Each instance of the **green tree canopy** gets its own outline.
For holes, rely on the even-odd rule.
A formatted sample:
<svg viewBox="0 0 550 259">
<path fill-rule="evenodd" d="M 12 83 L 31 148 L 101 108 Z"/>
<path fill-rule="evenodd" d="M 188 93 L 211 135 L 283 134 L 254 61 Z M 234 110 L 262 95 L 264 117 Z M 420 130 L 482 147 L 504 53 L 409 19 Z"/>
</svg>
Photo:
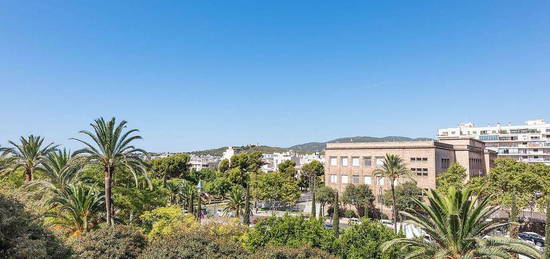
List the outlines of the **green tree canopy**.
<svg viewBox="0 0 550 259">
<path fill-rule="evenodd" d="M 278 165 L 278 171 L 288 176 L 295 177 L 297 172 L 296 168 L 296 162 L 295 162 L 291 160 L 286 160 L 284 161 Z"/>
<path fill-rule="evenodd" d="M 395 189 L 395 196 L 396 206 L 399 211 L 403 211 L 413 209 L 417 209 L 416 205 L 415 200 L 421 198 L 423 190 L 417 186 L 415 182 L 409 182 L 411 181 L 398 185 Z M 384 193 L 383 199 L 383 203 L 387 206 L 394 206 L 392 194 L 389 190 Z"/>
<path fill-rule="evenodd" d="M 448 170 L 444 172 L 436 178 L 437 187 L 438 193 L 446 194 L 448 189 L 452 187 L 458 190 L 460 190 L 464 188 L 467 175 L 466 172 L 466 168 L 462 167 L 459 163 L 453 163 L 448 169 Z"/>
<path fill-rule="evenodd" d="M 300 191 L 296 179 L 290 176 L 285 173 L 279 172 L 272 172 L 274 173 L 259 174 L 255 181 L 253 192 L 254 197 L 258 200 L 275 201 L 282 202 L 286 204 L 293 204 L 297 201 L 300 196 Z"/>
<path fill-rule="evenodd" d="M 352 185 L 347 185 L 343 193 L 342 198 L 342 202 L 354 206 L 358 213 L 358 214 L 363 215 L 367 217 L 368 213 L 368 209 L 372 208 L 375 197 L 372 191 L 368 185 L 362 184 L 358 185 L 350 184 Z"/>
<path fill-rule="evenodd" d="M 166 180 L 174 178 L 182 178 L 191 181 L 195 181 L 189 172 L 190 164 L 189 165 L 190 157 L 188 154 L 175 154 L 167 157 L 152 159 L 150 162 L 154 177 L 159 178 Z"/>
<path fill-rule="evenodd" d="M 229 170 L 230 166 L 230 161 L 227 159 L 223 159 L 223 161 L 222 159 L 218 165 L 218 171 L 223 174 L 228 170 Z"/>
<path fill-rule="evenodd" d="M 382 253 L 381 247 L 382 243 L 401 237 L 391 232 L 393 231 L 380 223 L 366 219 L 362 219 L 361 224 L 356 224 L 348 228 L 346 228 L 340 237 L 339 242 L 338 254 L 343 258 L 368 258 L 393 259 L 404 258 L 404 254 L 397 248 L 392 249 Z"/>
</svg>

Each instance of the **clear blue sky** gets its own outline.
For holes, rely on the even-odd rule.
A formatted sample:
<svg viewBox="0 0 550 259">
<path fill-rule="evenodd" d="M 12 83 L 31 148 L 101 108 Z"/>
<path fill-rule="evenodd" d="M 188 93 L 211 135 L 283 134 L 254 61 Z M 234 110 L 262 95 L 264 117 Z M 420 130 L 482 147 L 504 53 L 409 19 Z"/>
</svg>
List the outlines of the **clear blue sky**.
<svg viewBox="0 0 550 259">
<path fill-rule="evenodd" d="M 255 144 L 286 146 L 311 141 L 323 141 L 339 137 L 400 135 L 412 137 L 434 137 L 437 128 L 454 126 L 461 122 L 470 121 L 482 125 L 499 122 L 519 123 L 528 119 L 550 119 L 550 1 L 444 1 L 371 1 L 151 1 L 139 4 L 135 1 L 4 1 L 0 1 L 0 145 L 21 135 L 38 134 L 75 149 L 78 145 L 67 138 L 78 136 L 78 130 L 86 129 L 93 118 L 115 116 L 129 121 L 129 127 L 140 128 L 144 141 L 139 145 L 150 151 L 186 151 L 230 145 Z"/>
</svg>

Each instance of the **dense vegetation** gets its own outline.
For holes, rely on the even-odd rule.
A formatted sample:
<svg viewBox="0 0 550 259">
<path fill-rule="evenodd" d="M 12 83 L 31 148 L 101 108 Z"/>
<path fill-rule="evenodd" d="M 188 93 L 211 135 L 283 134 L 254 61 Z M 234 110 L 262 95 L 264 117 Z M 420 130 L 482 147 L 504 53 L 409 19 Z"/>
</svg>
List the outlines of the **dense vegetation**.
<svg viewBox="0 0 550 259">
<path fill-rule="evenodd" d="M 489 255 L 493 258 L 506 258 L 512 253 L 525 254 L 537 259 L 538 251 L 514 238 L 513 234 L 518 223 L 517 211 L 534 202 L 541 208 L 548 208 L 550 200 L 550 167 L 542 165 L 529 165 L 509 160 L 497 160 L 497 167 L 486 178 L 475 178 L 465 183 L 463 168 L 455 164 L 438 178 L 438 190 L 429 194 L 428 199 L 410 178 L 406 165 L 399 156 L 387 155 L 383 166 L 374 173 L 389 180 L 391 188 L 384 196 L 384 203 L 392 207 L 393 213 L 424 230 L 435 242 L 407 238 L 375 220 L 382 217 L 373 204 L 375 197 L 368 185 L 348 185 L 342 194 L 323 185 L 324 166 L 316 160 L 299 168 L 291 160 L 281 163 L 276 172 L 264 173 L 259 170 L 263 162 L 261 152 L 252 148 L 221 162 L 217 170 L 191 171 L 188 154 L 175 154 L 164 158 L 148 159 L 146 152 L 136 145 L 141 138 L 135 129 L 128 130 L 126 121 L 118 122 L 114 118 L 110 120 L 99 119 L 92 122 L 91 129 L 80 131 L 87 139 L 74 139 L 84 147 L 72 153 L 38 136 L 23 137 L 0 150 L 0 257 L 5 258 L 381 258 L 435 257 L 446 254 L 450 258 L 464 258 L 468 255 Z M 316 215 L 315 206 L 301 215 L 253 216 L 253 205 L 260 202 L 270 209 L 295 205 L 303 191 L 309 192 L 321 208 L 321 215 Z M 486 220 L 499 204 L 511 210 L 510 222 L 490 222 Z M 500 225 L 510 227 L 512 238 L 481 238 Z M 340 217 L 362 217 L 360 222 L 341 229 Z M 332 219 L 324 218 L 326 210 Z"/>
</svg>

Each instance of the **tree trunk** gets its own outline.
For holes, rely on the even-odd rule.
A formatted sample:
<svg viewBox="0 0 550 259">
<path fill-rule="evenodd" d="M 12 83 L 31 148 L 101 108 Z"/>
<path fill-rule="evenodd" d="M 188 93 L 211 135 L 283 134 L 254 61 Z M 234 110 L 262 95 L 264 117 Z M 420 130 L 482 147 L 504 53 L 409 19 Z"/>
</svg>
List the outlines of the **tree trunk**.
<svg viewBox="0 0 550 259">
<path fill-rule="evenodd" d="M 320 204 L 320 209 L 319 216 L 321 219 L 324 215 L 324 204 L 322 201 Z"/>
<path fill-rule="evenodd" d="M 362 215 L 366 218 L 368 218 L 368 214 L 369 210 L 368 206 L 365 206 L 364 209 L 364 215 Z"/>
<path fill-rule="evenodd" d="M 332 222 L 334 234 L 337 238 L 339 235 L 339 205 L 338 196 L 338 192 L 336 192 L 334 200 L 333 211 L 333 222 Z"/>
<path fill-rule="evenodd" d="M 105 170 L 104 189 L 105 195 L 104 200 L 105 198 L 106 219 L 106 221 L 108 226 L 112 226 L 112 204 L 111 206 L 112 200 L 111 201 L 112 176 L 111 169 L 112 168 L 108 167 Z"/>
<path fill-rule="evenodd" d="M 312 205 L 311 216 L 314 218 L 316 218 L 316 205 L 315 188 L 315 182 L 314 178 L 311 185 L 312 199 Z"/>
<path fill-rule="evenodd" d="M 243 224 L 248 225 L 246 226 L 250 225 L 250 189 L 248 185 L 247 184 L 246 189 L 245 206 L 245 210 L 243 214 Z"/>
<path fill-rule="evenodd" d="M 33 179 L 33 173 L 32 169 L 25 169 L 25 182 L 27 183 L 32 181 Z"/>
<path fill-rule="evenodd" d="M 394 229 L 395 233 L 398 233 L 397 224 L 397 213 L 396 198 L 395 193 L 394 182 L 393 181 L 390 183 L 392 196 L 393 202 L 392 206 L 393 204 L 392 212 L 394 220 Z"/>
<path fill-rule="evenodd" d="M 546 201 L 546 217 L 545 236 L 545 244 L 544 257 L 542 258 L 550 259 L 550 194 L 547 194 Z"/>
</svg>

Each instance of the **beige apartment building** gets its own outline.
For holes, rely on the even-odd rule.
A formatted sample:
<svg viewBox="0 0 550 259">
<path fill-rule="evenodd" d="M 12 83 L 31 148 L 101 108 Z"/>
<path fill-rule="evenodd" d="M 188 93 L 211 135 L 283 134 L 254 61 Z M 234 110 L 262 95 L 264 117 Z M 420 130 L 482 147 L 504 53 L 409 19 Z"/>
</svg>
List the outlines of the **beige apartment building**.
<svg viewBox="0 0 550 259">
<path fill-rule="evenodd" d="M 378 207 L 381 203 L 380 197 L 390 186 L 387 179 L 373 176 L 373 171 L 381 166 L 385 155 L 390 154 L 398 155 L 403 159 L 410 170 L 419 187 L 426 190 L 436 188 L 436 176 L 447 170 L 450 165 L 456 162 L 466 168 L 469 177 L 484 176 L 493 165 L 497 153 L 485 148 L 484 142 L 474 139 L 452 138 L 436 141 L 383 142 L 357 143 L 328 143 L 325 150 L 325 185 L 335 189 L 342 193 L 348 184 L 368 184 L 377 198 L 375 202 Z"/>
</svg>

